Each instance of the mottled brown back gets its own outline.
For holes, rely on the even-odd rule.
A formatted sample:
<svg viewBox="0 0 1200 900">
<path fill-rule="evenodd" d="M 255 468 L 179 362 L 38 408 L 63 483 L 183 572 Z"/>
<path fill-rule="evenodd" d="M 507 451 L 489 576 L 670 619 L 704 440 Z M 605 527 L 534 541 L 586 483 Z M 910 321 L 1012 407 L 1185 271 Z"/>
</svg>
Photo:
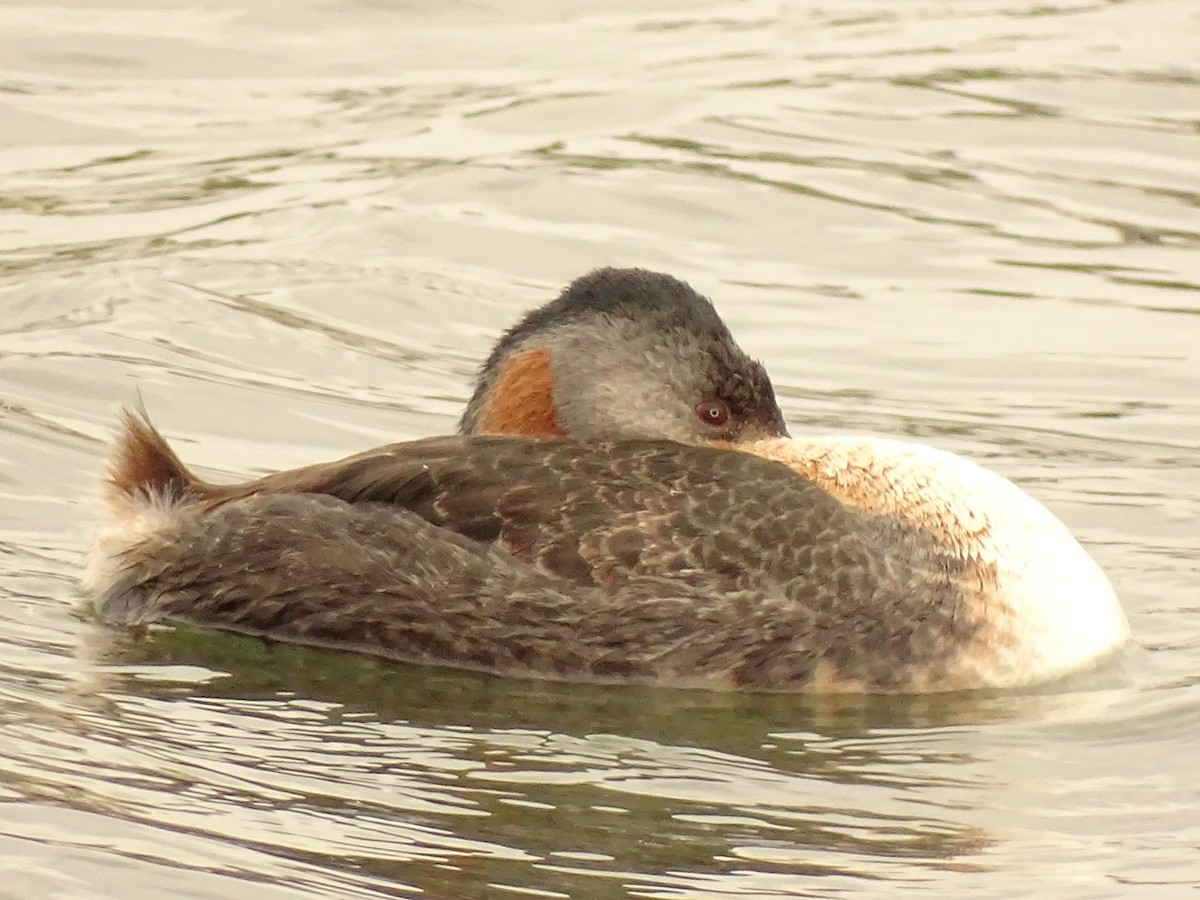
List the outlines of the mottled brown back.
<svg viewBox="0 0 1200 900">
<path fill-rule="evenodd" d="M 174 508 L 170 526 L 128 551 L 99 605 L 108 618 L 136 622 L 168 617 L 306 643 L 346 647 L 406 659 L 556 677 L 594 677 L 801 690 L 819 679 L 885 690 L 940 675 L 980 626 L 962 605 L 964 567 L 923 534 L 894 520 L 854 511 L 783 465 L 738 452 L 647 440 L 578 443 L 564 439 L 449 437 L 392 445 L 335 463 L 284 472 L 238 486 L 207 486 L 182 470 L 170 484 L 185 483 L 188 501 Z"/>
</svg>

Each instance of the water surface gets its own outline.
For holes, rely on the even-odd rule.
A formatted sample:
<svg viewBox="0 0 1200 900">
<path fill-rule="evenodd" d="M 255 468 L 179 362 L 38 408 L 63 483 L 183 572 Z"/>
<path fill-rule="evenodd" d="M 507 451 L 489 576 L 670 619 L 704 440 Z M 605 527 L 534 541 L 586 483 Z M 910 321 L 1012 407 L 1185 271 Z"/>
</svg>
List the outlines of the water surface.
<svg viewBox="0 0 1200 900">
<path fill-rule="evenodd" d="M 180 8 L 122 1 L 0 8 L 0 866 L 4 897 L 893 897 L 1178 897 L 1200 887 L 1200 594 L 1200 73 L 1195 2 L 711 3 L 259 3 L 247 12 L 203 0 Z M 1137 636 L 1123 672 L 1036 696 L 827 700 L 537 684 L 409 667 L 183 629 L 132 641 L 79 617 L 76 578 L 96 512 L 95 483 L 116 404 L 140 396 L 186 458 L 212 477 L 236 477 L 452 429 L 479 360 L 500 330 L 580 273 L 602 264 L 650 266 L 680 275 L 713 297 L 743 344 L 771 370 L 793 431 L 859 431 L 915 437 L 971 457 L 1018 481 L 1065 520 L 1112 577 Z"/>
</svg>

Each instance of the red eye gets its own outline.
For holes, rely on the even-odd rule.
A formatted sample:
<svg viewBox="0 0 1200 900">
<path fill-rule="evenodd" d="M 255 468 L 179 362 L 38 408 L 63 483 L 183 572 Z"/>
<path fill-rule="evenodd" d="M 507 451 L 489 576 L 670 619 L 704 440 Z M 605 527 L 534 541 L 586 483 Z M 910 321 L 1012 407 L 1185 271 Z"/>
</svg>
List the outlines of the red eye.
<svg viewBox="0 0 1200 900">
<path fill-rule="evenodd" d="M 706 400 L 697 405 L 695 409 L 698 416 L 704 424 L 714 427 L 722 426 L 728 421 L 730 414 L 728 406 L 721 400 Z"/>
</svg>

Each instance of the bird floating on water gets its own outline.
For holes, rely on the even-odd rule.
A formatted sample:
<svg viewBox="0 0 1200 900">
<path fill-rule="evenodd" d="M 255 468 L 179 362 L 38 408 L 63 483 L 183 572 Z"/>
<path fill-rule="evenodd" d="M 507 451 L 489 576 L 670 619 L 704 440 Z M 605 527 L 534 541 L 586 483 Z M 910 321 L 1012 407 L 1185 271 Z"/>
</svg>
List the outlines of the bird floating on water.
<svg viewBox="0 0 1200 900">
<path fill-rule="evenodd" d="M 1105 575 L 1057 517 L 1006 479 L 953 454 L 918 444 L 871 437 L 789 437 L 767 373 L 740 349 L 710 302 L 673 276 L 633 269 L 600 269 L 581 278 L 503 335 L 482 368 L 456 435 L 393 444 L 345 458 L 224 486 L 203 481 L 185 467 L 144 413 L 125 412 L 105 484 L 109 522 L 93 548 L 84 583 L 102 620 L 125 626 L 172 620 L 288 641 L 507 675 L 763 691 L 912 693 L 1033 686 L 1087 667 L 1119 648 L 1130 634 L 1124 613 Z"/>
</svg>

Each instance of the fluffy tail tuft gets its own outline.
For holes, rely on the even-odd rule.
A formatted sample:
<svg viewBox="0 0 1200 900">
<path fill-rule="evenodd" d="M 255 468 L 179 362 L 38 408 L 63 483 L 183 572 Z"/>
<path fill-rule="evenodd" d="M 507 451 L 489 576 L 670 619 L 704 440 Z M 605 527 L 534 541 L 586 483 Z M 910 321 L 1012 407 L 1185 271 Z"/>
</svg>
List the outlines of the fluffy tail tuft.
<svg viewBox="0 0 1200 900">
<path fill-rule="evenodd" d="M 119 507 L 135 500 L 156 496 L 166 499 L 183 499 L 192 494 L 201 483 L 179 459 L 163 437 L 151 423 L 145 409 L 139 407 L 138 411 L 123 409 L 120 414 L 121 429 L 115 449 L 108 463 L 107 491 L 110 503 Z"/>
<path fill-rule="evenodd" d="M 85 591 L 93 596 L 96 609 L 106 618 L 130 622 L 139 621 L 136 586 L 146 578 L 145 563 L 177 527 L 182 506 L 203 496 L 205 485 L 185 467 L 150 421 L 144 408 L 139 404 L 136 410 L 124 409 L 120 411 L 120 428 L 114 449 L 108 460 L 103 492 L 108 505 L 108 517 L 97 532 L 81 579 Z"/>
</svg>

